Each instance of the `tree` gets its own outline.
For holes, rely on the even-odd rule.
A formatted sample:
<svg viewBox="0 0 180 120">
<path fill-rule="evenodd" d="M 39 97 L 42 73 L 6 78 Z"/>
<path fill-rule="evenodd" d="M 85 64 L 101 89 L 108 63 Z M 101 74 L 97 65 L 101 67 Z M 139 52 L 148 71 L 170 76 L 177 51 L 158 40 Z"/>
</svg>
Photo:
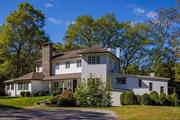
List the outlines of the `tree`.
<svg viewBox="0 0 180 120">
<path fill-rule="evenodd" d="M 18 9 L 14 11 L 7 17 L 5 22 L 2 27 L 0 34 L 0 44 L 1 48 L 0 59 L 1 59 L 0 66 L 4 65 L 3 66 L 0 71 L 4 71 L 9 68 L 10 65 L 11 67 L 10 72 L 8 72 L 12 75 L 9 77 L 17 77 L 21 76 L 21 75 L 31 71 L 34 69 L 33 63 L 35 59 L 37 59 L 40 55 L 41 45 L 44 43 L 49 41 L 43 29 L 45 18 L 43 14 L 40 10 L 35 9 L 33 6 L 28 3 L 21 3 L 18 5 Z"/>
<path fill-rule="evenodd" d="M 90 47 L 98 44 L 102 46 L 100 47 L 107 47 L 112 46 L 112 42 L 119 36 L 117 36 L 119 28 L 119 24 L 116 18 L 113 14 L 107 14 L 95 20 L 93 17 L 88 15 L 80 16 L 77 18 L 75 23 L 68 26 L 65 37 L 65 42 L 73 42 L 74 44 L 83 46 Z"/>
<path fill-rule="evenodd" d="M 132 25 L 129 23 L 124 23 L 121 30 L 121 34 L 117 42 L 115 42 L 116 46 L 120 46 L 121 50 L 120 57 L 121 66 L 123 73 L 126 73 L 131 72 L 128 69 L 132 64 L 140 66 L 143 65 L 143 64 L 146 59 L 148 50 L 147 48 L 151 41 L 150 41 L 146 35 L 148 31 L 148 27 L 146 25 L 142 24 L 138 24 Z"/>
<path fill-rule="evenodd" d="M 67 44 L 72 43 L 84 46 L 92 46 L 94 43 L 93 38 L 94 38 L 93 36 L 94 32 L 93 30 L 94 20 L 91 16 L 87 15 L 83 15 L 85 16 L 79 16 L 76 20 L 74 24 L 71 24 L 69 25 L 65 35 L 65 41 Z"/>
<path fill-rule="evenodd" d="M 176 59 L 173 47 L 172 46 L 172 39 L 174 31 L 174 25 L 176 20 L 177 14 L 177 10 L 174 8 L 166 8 L 168 9 L 163 9 L 159 10 L 157 16 L 156 14 L 155 18 L 151 19 L 148 21 L 148 25 L 150 29 L 150 39 L 153 41 L 151 46 L 152 46 L 150 51 L 151 51 L 149 58 L 150 58 L 152 69 L 157 75 L 159 71 L 158 71 L 162 62 L 167 62 L 171 67 L 171 69 L 173 65 L 176 60 Z M 174 62 L 173 63 L 173 64 L 170 63 Z"/>
</svg>

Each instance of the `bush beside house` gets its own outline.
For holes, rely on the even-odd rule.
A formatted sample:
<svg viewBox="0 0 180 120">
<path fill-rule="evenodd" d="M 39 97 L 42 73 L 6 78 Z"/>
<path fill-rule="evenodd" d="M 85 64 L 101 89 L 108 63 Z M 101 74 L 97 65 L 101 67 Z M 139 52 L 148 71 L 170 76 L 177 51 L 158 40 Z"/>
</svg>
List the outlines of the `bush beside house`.
<svg viewBox="0 0 180 120">
<path fill-rule="evenodd" d="M 122 105 L 131 105 L 136 104 L 151 105 L 155 105 L 170 106 L 179 106 L 180 104 L 180 100 L 178 99 L 176 94 L 175 93 L 171 95 L 169 95 L 165 96 L 167 95 L 163 93 L 162 92 L 159 96 L 157 92 L 153 91 L 149 94 L 146 93 L 141 96 L 139 95 L 134 95 L 134 93 L 129 91 L 130 92 L 123 92 L 120 97 L 120 101 Z"/>
</svg>

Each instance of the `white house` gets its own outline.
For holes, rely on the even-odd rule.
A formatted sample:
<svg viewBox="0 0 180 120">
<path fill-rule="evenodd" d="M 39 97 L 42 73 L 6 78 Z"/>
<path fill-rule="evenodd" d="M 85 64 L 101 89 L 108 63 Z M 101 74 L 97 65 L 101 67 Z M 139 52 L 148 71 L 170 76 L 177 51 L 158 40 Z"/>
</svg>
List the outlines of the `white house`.
<svg viewBox="0 0 180 120">
<path fill-rule="evenodd" d="M 162 92 L 167 94 L 168 84 L 168 78 L 164 78 L 151 76 L 129 75 L 125 74 L 120 74 L 120 57 L 119 59 L 120 50 L 119 48 L 113 49 L 108 48 L 108 49 L 93 47 L 95 48 L 88 48 L 58 53 L 57 54 L 50 43 L 43 45 L 42 50 L 42 59 L 35 61 L 36 65 L 36 71 L 25 75 L 19 78 L 11 80 L 6 81 L 6 86 L 5 90 L 7 95 L 15 96 L 19 96 L 21 91 L 30 91 L 32 94 L 41 90 L 49 92 L 55 91 L 59 89 L 68 89 L 74 91 L 77 85 L 77 80 L 83 79 L 87 79 L 90 74 L 94 74 L 96 77 L 101 78 L 104 82 L 111 81 L 112 87 L 112 106 L 120 106 L 120 95 L 123 91 L 132 90 L 136 94 L 143 95 L 141 94 L 148 93 L 151 91 L 156 91 L 161 94 Z"/>
</svg>

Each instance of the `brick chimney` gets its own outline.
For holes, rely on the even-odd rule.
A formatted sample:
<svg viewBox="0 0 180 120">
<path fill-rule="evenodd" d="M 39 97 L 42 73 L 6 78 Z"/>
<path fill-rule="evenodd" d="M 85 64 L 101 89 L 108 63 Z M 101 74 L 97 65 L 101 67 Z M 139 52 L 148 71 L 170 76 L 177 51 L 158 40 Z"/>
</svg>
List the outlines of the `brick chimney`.
<svg viewBox="0 0 180 120">
<path fill-rule="evenodd" d="M 53 51 L 52 44 L 51 43 L 47 43 L 43 45 L 42 48 L 42 69 L 43 67 L 42 71 L 45 76 L 51 76 L 51 60 Z"/>
</svg>

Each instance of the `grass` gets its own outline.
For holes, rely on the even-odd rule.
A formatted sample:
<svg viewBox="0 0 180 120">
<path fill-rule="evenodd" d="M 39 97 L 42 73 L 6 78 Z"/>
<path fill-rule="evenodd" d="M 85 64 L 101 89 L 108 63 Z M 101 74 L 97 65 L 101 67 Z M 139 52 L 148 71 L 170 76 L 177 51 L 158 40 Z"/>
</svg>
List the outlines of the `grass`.
<svg viewBox="0 0 180 120">
<path fill-rule="evenodd" d="M 33 97 L 14 97 L 2 96 L 4 97 L 0 97 L 0 108 L 24 108 L 32 106 L 37 102 L 44 100 L 49 98 L 49 96 L 45 96 Z"/>
<path fill-rule="evenodd" d="M 34 106 L 35 103 L 49 98 L 49 96 L 42 96 L 40 97 L 0 97 L 0 108 L 22 108 L 41 109 L 88 109 L 105 110 L 109 110 L 114 111 L 121 120 L 180 120 L 180 107 L 176 107 L 158 106 L 153 106 L 135 105 L 119 107 L 109 107 L 103 108 L 85 107 L 60 107 L 42 106 Z"/>
</svg>

